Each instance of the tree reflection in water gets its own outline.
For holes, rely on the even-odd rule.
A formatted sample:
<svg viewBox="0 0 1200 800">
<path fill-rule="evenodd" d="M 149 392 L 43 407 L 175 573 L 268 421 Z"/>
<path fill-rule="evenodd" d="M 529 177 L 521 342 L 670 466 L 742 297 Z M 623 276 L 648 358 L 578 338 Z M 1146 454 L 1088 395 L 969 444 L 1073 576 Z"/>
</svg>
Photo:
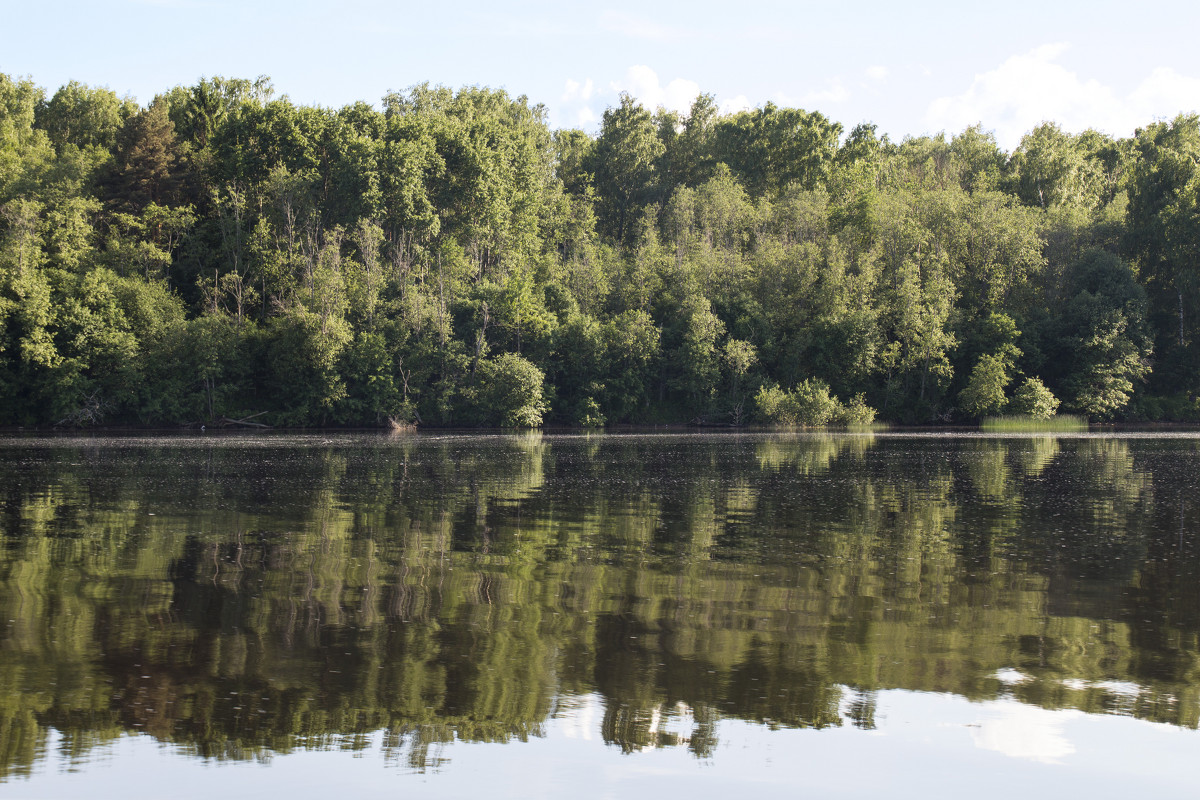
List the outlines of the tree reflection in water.
<svg viewBox="0 0 1200 800">
<path fill-rule="evenodd" d="M 570 713 L 573 698 L 602 698 L 599 736 L 624 751 L 682 745 L 711 759 L 725 717 L 776 727 L 874 726 L 877 693 L 887 688 L 952 693 L 974 700 L 1011 697 L 1033 707 L 1126 715 L 1195 729 L 1198 722 L 1200 591 L 1196 529 L 1197 441 L 1189 438 L 1004 438 L 865 435 L 368 436 L 178 439 L 9 439 L 0 444 L 0 482 L 4 516 L 0 574 L 0 775 L 28 774 L 55 728 L 62 753 L 77 758 L 127 732 L 143 732 L 208 758 L 262 758 L 299 748 L 365 748 L 379 730 L 391 761 L 418 770 L 438 765 L 442 746 L 455 740 L 498 742 L 539 736 L 550 718 Z M 979 733 L 1006 742 L 1003 727 Z"/>
</svg>

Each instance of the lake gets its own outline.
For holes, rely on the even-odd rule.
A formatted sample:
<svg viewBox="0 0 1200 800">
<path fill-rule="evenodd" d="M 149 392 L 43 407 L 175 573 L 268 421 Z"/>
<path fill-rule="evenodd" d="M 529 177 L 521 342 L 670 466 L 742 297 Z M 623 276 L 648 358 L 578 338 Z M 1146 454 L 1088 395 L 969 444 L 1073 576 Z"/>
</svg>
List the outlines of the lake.
<svg viewBox="0 0 1200 800">
<path fill-rule="evenodd" d="M 360 792 L 443 797 L 624 797 L 676 791 L 693 796 L 921 797 L 946 795 L 1191 793 L 1200 737 L 1200 438 L 1192 434 L 1012 436 L 884 433 L 866 434 L 359 434 L 4 437 L 0 439 L 0 790 L 5 797 L 203 796 L 284 791 L 294 798 Z"/>
</svg>

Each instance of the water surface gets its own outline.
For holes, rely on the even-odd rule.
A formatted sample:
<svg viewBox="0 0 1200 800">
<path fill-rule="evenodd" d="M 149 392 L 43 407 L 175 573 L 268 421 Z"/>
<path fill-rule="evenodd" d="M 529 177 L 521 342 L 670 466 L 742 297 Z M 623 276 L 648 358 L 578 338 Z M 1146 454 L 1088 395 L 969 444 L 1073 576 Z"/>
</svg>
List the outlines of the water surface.
<svg viewBox="0 0 1200 800">
<path fill-rule="evenodd" d="M 1073 791 L 1183 791 L 1200 744 L 1200 552 L 1195 535 L 1200 507 L 1200 439 L 1190 436 L 797 435 L 337 435 L 0 439 L 0 787 L 7 795 L 49 797 L 127 793 L 131 779 L 155 794 L 188 797 L 274 786 L 305 797 L 358 788 L 448 796 L 627 795 L 661 787 L 710 797 L 751 788 L 760 795 L 913 796 L 956 790 L 988 797 L 1069 785 Z"/>
</svg>

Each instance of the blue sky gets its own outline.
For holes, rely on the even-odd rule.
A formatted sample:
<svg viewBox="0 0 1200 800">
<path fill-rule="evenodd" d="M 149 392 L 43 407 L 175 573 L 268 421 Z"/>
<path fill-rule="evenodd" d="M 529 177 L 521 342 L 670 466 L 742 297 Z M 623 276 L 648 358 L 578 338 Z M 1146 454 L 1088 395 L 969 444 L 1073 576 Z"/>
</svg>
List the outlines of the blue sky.
<svg viewBox="0 0 1200 800">
<path fill-rule="evenodd" d="M 1010 150 L 1030 127 L 1048 118 L 1075 132 L 1091 126 L 1119 136 L 1156 119 L 1200 109 L 1200 49 L 1193 43 L 1200 26 L 1200 5 L 1162 2 L 1140 11 L 1127 2 L 892 3 L 768 2 L 604 2 L 588 5 L 541 2 L 431 2 L 223 0 L 71 0 L 43 4 L 4 2 L 5 42 L 0 48 L 0 72 L 31 77 L 50 91 L 73 78 L 148 102 L 156 92 L 206 76 L 255 77 L 263 73 L 296 102 L 338 106 L 361 99 L 376 104 L 385 92 L 423 82 L 501 87 L 547 106 L 553 126 L 597 130 L 602 112 L 625 89 L 648 105 L 686 108 L 698 90 L 712 93 L 726 110 L 774 102 L 819 111 L 849 127 L 867 120 L 894 138 L 961 129 L 979 121 Z"/>
</svg>

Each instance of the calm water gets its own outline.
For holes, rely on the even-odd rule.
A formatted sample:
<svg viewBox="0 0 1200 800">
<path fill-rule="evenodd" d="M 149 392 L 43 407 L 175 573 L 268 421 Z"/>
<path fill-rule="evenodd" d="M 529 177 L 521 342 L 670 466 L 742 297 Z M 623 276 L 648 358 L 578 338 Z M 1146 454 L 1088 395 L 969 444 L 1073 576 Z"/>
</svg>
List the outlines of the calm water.
<svg viewBox="0 0 1200 800">
<path fill-rule="evenodd" d="M 343 435 L 0 439 L 0 795 L 15 797 L 148 794 L 178 797 L 284 791 L 297 798 L 358 791 L 426 796 L 635 796 L 650 793 L 921 797 L 960 790 L 983 797 L 1028 793 L 1191 792 L 1200 741 L 1200 437 L 1180 436 L 626 435 L 530 436 Z"/>
</svg>

